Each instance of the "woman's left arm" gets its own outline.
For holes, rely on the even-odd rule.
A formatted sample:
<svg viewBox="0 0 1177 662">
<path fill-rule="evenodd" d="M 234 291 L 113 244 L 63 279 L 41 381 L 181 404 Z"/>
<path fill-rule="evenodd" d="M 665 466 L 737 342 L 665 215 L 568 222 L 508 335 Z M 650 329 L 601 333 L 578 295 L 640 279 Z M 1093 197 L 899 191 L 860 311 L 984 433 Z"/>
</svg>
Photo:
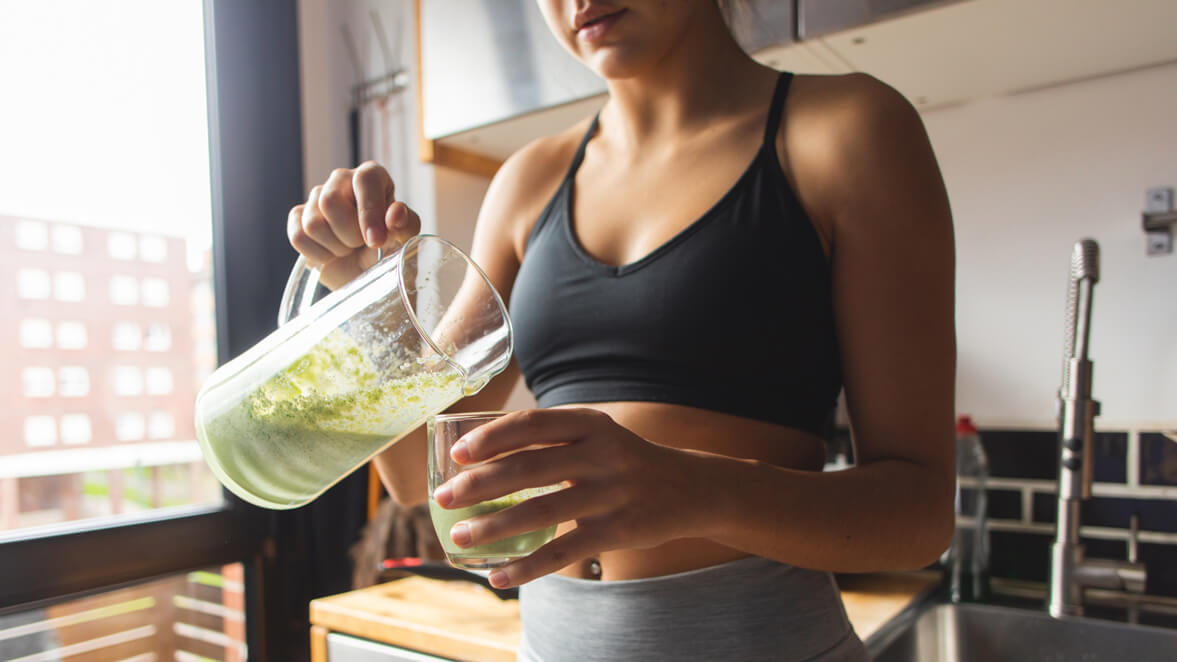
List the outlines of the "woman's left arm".
<svg viewBox="0 0 1177 662">
<path fill-rule="evenodd" d="M 543 440 L 551 445 L 540 451 L 518 453 L 466 472 L 435 496 L 442 506 L 456 507 L 495 497 L 523 487 L 564 481 L 569 488 L 475 520 L 457 534 L 459 544 L 477 544 L 559 521 L 576 521 L 578 527 L 491 577 L 497 585 L 517 585 L 608 549 L 651 547 L 676 538 L 705 537 L 735 549 L 802 567 L 843 573 L 918 568 L 937 559 L 953 532 L 955 335 L 954 330 L 954 251 L 950 210 L 936 161 L 918 114 L 899 94 L 866 75 L 850 75 L 836 81 L 806 120 L 805 108 L 790 114 L 790 155 L 798 193 L 830 243 L 836 319 L 844 369 L 845 396 L 855 447 L 855 467 L 839 472 L 801 471 L 703 452 L 676 450 L 645 441 L 593 410 L 536 410 L 514 414 L 469 433 L 465 447 L 454 451 L 460 461 L 475 462 Z"/>
<path fill-rule="evenodd" d="M 855 467 L 841 472 L 818 473 L 798 472 L 746 463 L 716 463 L 717 474 L 730 489 L 721 491 L 713 538 L 733 547 L 806 567 L 851 572 L 921 567 L 933 561 L 949 543 L 953 532 L 955 331 L 954 326 L 954 243 L 950 208 L 941 175 L 919 115 L 901 95 L 869 76 L 858 74 L 839 78 L 812 112 L 800 109 L 786 139 L 797 189 L 808 211 L 824 227 L 830 247 L 835 313 L 843 365 L 845 399 L 855 446 Z"/>
<path fill-rule="evenodd" d="M 811 216 L 823 222 L 830 248 L 838 338 L 842 356 L 846 404 L 855 446 L 855 467 L 837 473 L 797 472 L 746 463 L 716 463 L 717 473 L 731 490 L 720 492 L 714 539 L 740 549 L 805 567 L 851 572 L 921 567 L 935 560 L 949 542 L 953 532 L 955 332 L 954 327 L 954 244 L 950 206 L 936 160 L 918 113 L 899 93 L 867 75 L 841 76 L 811 113 L 801 109 L 787 139 L 797 190 Z"/>
</svg>

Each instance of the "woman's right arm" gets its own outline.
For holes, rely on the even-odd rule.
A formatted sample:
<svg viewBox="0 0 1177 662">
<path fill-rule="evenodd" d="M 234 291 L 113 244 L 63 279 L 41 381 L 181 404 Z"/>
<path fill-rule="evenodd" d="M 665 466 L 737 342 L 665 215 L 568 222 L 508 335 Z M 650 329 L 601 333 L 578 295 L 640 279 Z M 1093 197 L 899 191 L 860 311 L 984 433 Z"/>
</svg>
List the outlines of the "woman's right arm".
<svg viewBox="0 0 1177 662">
<path fill-rule="evenodd" d="M 323 185 L 312 188 L 306 202 L 291 209 L 287 229 L 290 244 L 320 271 L 320 281 L 332 290 L 344 285 L 377 261 L 377 248 L 390 252 L 421 230 L 419 215 L 395 197 L 395 184 L 385 169 L 371 161 L 356 168 L 335 170 Z M 559 157 L 550 138 L 528 145 L 506 161 L 494 178 L 483 201 L 475 229 L 471 257 L 484 270 L 504 301 L 508 301 L 518 269 L 526 236 L 555 185 L 544 185 L 554 171 L 550 159 Z M 411 506 L 426 499 L 426 438 L 424 427 L 417 429 L 373 459 L 383 483 L 398 504 Z M 500 410 L 505 406 L 520 374 L 513 359 L 507 369 L 476 394 L 457 402 L 450 411 Z"/>
</svg>

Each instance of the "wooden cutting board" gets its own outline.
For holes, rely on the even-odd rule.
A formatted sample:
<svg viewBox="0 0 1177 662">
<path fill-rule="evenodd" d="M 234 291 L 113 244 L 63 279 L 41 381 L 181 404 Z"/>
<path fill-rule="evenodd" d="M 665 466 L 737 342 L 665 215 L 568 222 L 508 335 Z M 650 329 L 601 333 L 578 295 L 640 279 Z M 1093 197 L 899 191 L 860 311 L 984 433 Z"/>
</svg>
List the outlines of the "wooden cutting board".
<svg viewBox="0 0 1177 662">
<path fill-rule="evenodd" d="M 467 582 L 434 580 L 418 577 L 410 577 L 313 601 L 310 606 L 310 621 L 317 627 L 452 659 L 468 661 L 513 662 L 520 635 L 519 610 L 517 601 L 503 601 L 484 588 Z M 915 598 L 936 584 L 939 574 L 930 572 L 838 576 L 848 616 L 859 635 L 864 640 L 901 611 Z"/>
</svg>

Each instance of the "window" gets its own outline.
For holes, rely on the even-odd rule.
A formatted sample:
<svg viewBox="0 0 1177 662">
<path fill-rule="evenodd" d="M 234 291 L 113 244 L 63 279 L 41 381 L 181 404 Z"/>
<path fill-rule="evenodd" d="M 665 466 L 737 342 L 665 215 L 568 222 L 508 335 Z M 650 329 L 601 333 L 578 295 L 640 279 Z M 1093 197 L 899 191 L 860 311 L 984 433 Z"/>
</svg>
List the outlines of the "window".
<svg viewBox="0 0 1177 662">
<path fill-rule="evenodd" d="M 142 301 L 144 305 L 155 307 L 163 307 L 168 305 L 169 301 L 169 290 L 167 281 L 160 278 L 145 278 L 142 282 Z"/>
<path fill-rule="evenodd" d="M 36 300 L 49 299 L 51 287 L 49 273 L 43 270 L 35 269 L 21 269 L 17 276 L 18 280 L 17 285 L 18 296 L 25 299 Z"/>
<path fill-rule="evenodd" d="M 120 441 L 134 441 L 143 440 L 145 433 L 145 421 L 143 415 L 139 413 L 129 412 L 125 412 L 118 415 L 116 419 L 116 428 L 115 432 L 116 438 Z"/>
<path fill-rule="evenodd" d="M 55 389 L 55 380 L 53 370 L 47 367 L 27 367 L 22 370 L 23 392 L 26 397 L 35 398 L 47 398 L 53 396 Z"/>
<path fill-rule="evenodd" d="M 89 371 L 83 366 L 64 366 L 58 369 L 58 394 L 63 397 L 83 397 L 89 394 L 90 388 Z"/>
<path fill-rule="evenodd" d="M 142 335 L 140 326 L 132 322 L 119 322 L 114 325 L 112 329 L 112 345 L 114 350 L 131 351 L 138 350 L 142 343 Z"/>
<path fill-rule="evenodd" d="M 169 351 L 172 345 L 171 340 L 170 328 L 168 325 L 160 323 L 152 323 L 147 326 L 144 344 L 144 349 L 151 351 Z"/>
<path fill-rule="evenodd" d="M 140 257 L 143 261 L 156 263 L 160 263 L 165 261 L 167 257 L 167 247 L 166 240 L 161 237 L 148 235 L 141 238 L 139 244 L 139 249 Z"/>
<path fill-rule="evenodd" d="M 133 260 L 136 256 L 136 240 L 134 235 L 126 232 L 111 232 L 108 236 L 107 240 L 109 256 L 117 260 Z"/>
<path fill-rule="evenodd" d="M 172 438 L 175 433 L 174 417 L 170 413 L 164 412 L 152 412 L 149 418 L 148 427 L 148 434 L 153 439 L 165 439 Z"/>
<path fill-rule="evenodd" d="M 69 414 L 62 416 L 60 423 L 60 433 L 62 444 L 71 445 L 85 444 L 91 441 L 91 428 L 89 415 L 81 414 Z"/>
<path fill-rule="evenodd" d="M 121 396 L 140 396 L 143 392 L 143 381 L 142 374 L 139 368 L 132 366 L 119 366 L 114 368 L 113 375 L 113 386 L 115 394 Z"/>
<path fill-rule="evenodd" d="M 50 348 L 53 342 L 53 331 L 51 321 L 41 318 L 26 318 L 21 321 L 19 333 L 21 347 L 33 349 Z"/>
<path fill-rule="evenodd" d="M 17 247 L 25 250 L 45 250 L 48 245 L 48 229 L 46 223 L 29 220 L 20 220 L 16 226 L 16 243 Z"/>
<path fill-rule="evenodd" d="M 60 254 L 73 255 L 80 255 L 83 251 L 83 236 L 81 228 L 75 226 L 61 225 L 55 225 L 52 230 L 52 247 L 54 251 Z"/>
<path fill-rule="evenodd" d="M 83 301 L 85 293 L 85 283 L 84 278 L 81 273 L 66 271 L 55 273 L 54 295 L 58 301 L 73 302 Z"/>
<path fill-rule="evenodd" d="M 173 380 L 171 371 L 165 367 L 153 367 L 147 369 L 146 376 L 146 390 L 149 395 L 165 395 L 171 393 L 173 389 Z"/>
<path fill-rule="evenodd" d="M 58 324 L 57 329 L 57 344 L 60 349 L 82 349 L 86 347 L 88 341 L 87 334 L 87 329 L 84 323 L 77 321 L 65 321 Z"/>
<path fill-rule="evenodd" d="M 57 441 L 57 431 L 55 419 L 51 416 L 29 416 L 24 419 L 24 436 L 26 445 L 30 447 L 42 447 L 55 445 Z"/>
<path fill-rule="evenodd" d="M 137 280 L 133 277 L 120 275 L 121 276 L 113 276 L 110 281 L 110 299 L 113 304 L 120 305 L 134 305 L 138 304 L 139 289 Z"/>
</svg>

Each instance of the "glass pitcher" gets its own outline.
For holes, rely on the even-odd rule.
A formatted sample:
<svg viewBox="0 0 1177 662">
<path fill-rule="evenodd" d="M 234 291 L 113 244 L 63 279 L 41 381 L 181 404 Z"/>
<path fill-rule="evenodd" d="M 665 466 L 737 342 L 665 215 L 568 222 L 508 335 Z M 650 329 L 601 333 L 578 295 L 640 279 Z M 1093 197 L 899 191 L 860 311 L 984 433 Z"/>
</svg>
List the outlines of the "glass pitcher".
<svg viewBox="0 0 1177 662">
<path fill-rule="evenodd" d="M 245 352 L 217 369 L 200 389 L 195 406 L 195 429 L 206 463 L 225 486 L 243 500 L 265 508 L 286 509 L 305 505 L 371 458 L 466 395 L 475 393 L 509 364 L 514 339 L 506 307 L 483 271 L 459 248 L 435 235 L 417 235 L 345 286 L 314 302 L 319 275 L 300 257 L 291 273 L 280 309 L 279 328 Z"/>
</svg>

